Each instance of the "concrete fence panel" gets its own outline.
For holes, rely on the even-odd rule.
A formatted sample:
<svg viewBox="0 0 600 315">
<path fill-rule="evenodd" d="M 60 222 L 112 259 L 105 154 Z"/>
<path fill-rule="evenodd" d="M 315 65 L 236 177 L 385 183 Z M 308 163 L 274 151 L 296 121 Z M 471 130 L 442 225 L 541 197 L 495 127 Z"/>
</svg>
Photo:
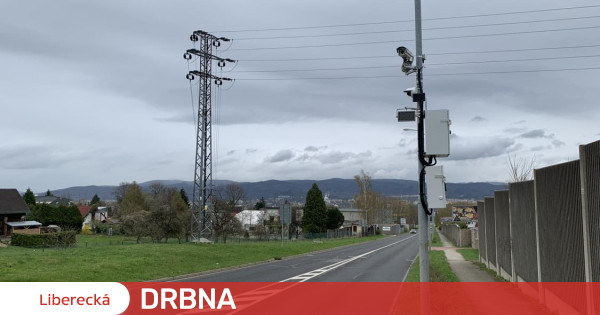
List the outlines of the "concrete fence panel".
<svg viewBox="0 0 600 315">
<path fill-rule="evenodd" d="M 486 240 L 485 207 L 485 203 L 481 201 L 478 201 L 477 206 L 478 227 L 479 243 L 479 250 L 480 258 L 481 262 L 487 265 L 487 261 L 486 246 L 487 248 Z"/>
<path fill-rule="evenodd" d="M 496 239 L 495 220 L 494 201 L 494 197 L 487 197 L 484 199 L 485 217 L 485 221 L 487 254 L 488 268 L 495 270 L 497 270 L 496 249 Z"/>
<path fill-rule="evenodd" d="M 586 281 L 591 282 L 600 282 L 600 140 L 586 145 L 580 146 L 580 168 L 582 200 L 582 212 L 584 227 L 584 246 L 586 266 Z M 591 299 L 595 304 L 589 306 L 594 308 L 596 312 L 600 312 L 600 298 Z M 588 296 L 600 297 L 600 292 L 588 292 Z M 595 311 L 593 309 L 590 313 Z"/>
<path fill-rule="evenodd" d="M 541 282 L 585 282 L 585 270 L 583 236 L 582 206 L 580 172 L 580 165 L 579 160 L 535 170 L 535 188 L 536 218 L 538 223 L 539 253 L 538 275 Z M 586 292 L 572 292 L 571 296 L 565 296 L 563 301 L 582 314 L 586 314 Z M 543 295 L 553 294 L 545 289 Z"/>
<path fill-rule="evenodd" d="M 512 248 L 513 266 L 514 268 L 513 273 L 514 277 L 513 281 L 538 282 L 537 241 L 537 236 L 535 218 L 535 208 L 534 181 L 524 181 L 526 182 L 509 183 L 509 202 Z"/>
<path fill-rule="evenodd" d="M 497 191 L 494 194 L 495 227 L 496 231 L 496 247 L 498 272 L 499 276 L 510 281 L 512 277 L 511 240 L 510 233 L 509 193 L 508 189 L 507 190 Z"/>
<path fill-rule="evenodd" d="M 580 158 L 582 190 L 582 206 L 585 232 L 587 237 L 585 238 L 586 244 L 585 248 L 587 253 L 589 274 L 587 281 L 600 282 L 600 140 L 586 145 L 580 146 Z"/>
</svg>

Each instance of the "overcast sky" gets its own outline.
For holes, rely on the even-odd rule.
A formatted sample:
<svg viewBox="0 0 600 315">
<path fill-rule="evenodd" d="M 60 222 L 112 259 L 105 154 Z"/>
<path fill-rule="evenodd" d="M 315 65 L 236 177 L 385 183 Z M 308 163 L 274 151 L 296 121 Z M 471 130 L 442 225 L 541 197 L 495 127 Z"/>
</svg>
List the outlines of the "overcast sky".
<svg viewBox="0 0 600 315">
<path fill-rule="evenodd" d="M 416 127 L 415 123 L 397 123 L 395 110 L 413 104 L 401 91 L 415 85 L 415 77 L 402 75 L 396 47 L 403 45 L 414 51 L 414 5 L 412 0 L 276 1 L 257 0 L 217 1 L 112 1 L 25 1 L 0 1 L 0 187 L 24 190 L 30 186 L 35 192 L 81 185 L 115 185 L 125 181 L 163 179 L 193 180 L 197 91 L 184 76 L 196 66 L 182 58 L 184 52 L 195 45 L 188 38 L 195 29 L 234 39 L 213 51 L 219 56 L 239 60 L 221 70 L 214 64 L 214 74 L 236 79 L 213 91 L 214 178 L 241 181 L 304 179 L 351 178 L 363 169 L 375 178 L 416 179 L 416 133 L 402 129 Z M 600 5 L 595 1 L 568 1 L 459 0 L 453 1 L 423 1 L 424 52 L 427 56 L 424 74 L 429 109 L 449 109 L 452 122 L 451 156 L 441 160 L 448 182 L 508 181 L 507 155 L 536 159 L 538 167 L 578 159 L 578 145 L 600 140 L 600 36 Z"/>
</svg>

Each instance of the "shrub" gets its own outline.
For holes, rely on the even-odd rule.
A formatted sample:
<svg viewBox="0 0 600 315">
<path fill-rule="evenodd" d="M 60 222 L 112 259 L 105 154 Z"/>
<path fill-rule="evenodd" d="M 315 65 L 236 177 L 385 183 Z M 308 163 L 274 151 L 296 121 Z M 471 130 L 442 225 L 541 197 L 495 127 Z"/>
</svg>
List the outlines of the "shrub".
<svg viewBox="0 0 600 315">
<path fill-rule="evenodd" d="M 90 225 L 87 225 L 83 227 L 82 230 L 81 234 L 85 235 L 89 235 L 92 234 L 91 230 L 89 226 Z"/>
<path fill-rule="evenodd" d="M 28 234 L 20 234 L 16 233 L 12 235 L 11 245 L 17 246 L 28 247 L 43 247 L 66 246 L 70 246 L 76 244 L 76 236 L 77 232 L 73 231 L 61 231 L 63 232 L 30 235 Z"/>
</svg>

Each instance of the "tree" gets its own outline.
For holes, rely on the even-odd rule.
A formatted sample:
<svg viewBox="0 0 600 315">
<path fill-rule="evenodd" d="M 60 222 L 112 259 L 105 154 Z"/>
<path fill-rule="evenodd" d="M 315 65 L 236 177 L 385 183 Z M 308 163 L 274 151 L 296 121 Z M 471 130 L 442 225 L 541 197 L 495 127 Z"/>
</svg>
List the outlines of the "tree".
<svg viewBox="0 0 600 315">
<path fill-rule="evenodd" d="M 175 219 L 170 226 L 169 235 L 178 239 L 180 243 L 183 238 L 187 240 L 191 233 L 190 228 L 191 213 L 189 207 L 189 201 L 187 201 L 183 198 L 185 195 L 185 191 L 182 189 L 179 194 L 174 194 L 171 203 L 171 208 L 173 212 L 174 210 Z"/>
<path fill-rule="evenodd" d="M 99 205 L 100 203 L 100 199 L 96 193 L 92 198 L 90 202 L 90 205 Z"/>
<path fill-rule="evenodd" d="M 81 215 L 77 206 L 64 206 L 66 205 L 53 206 L 46 204 L 39 204 L 31 207 L 32 214 L 28 217 L 32 220 L 38 221 L 44 225 L 57 225 L 65 230 L 71 230 L 80 231 L 83 223 L 83 218 Z"/>
<path fill-rule="evenodd" d="M 155 242 L 159 242 L 164 238 L 166 243 L 169 237 L 176 237 L 181 241 L 182 238 L 186 238 L 189 234 L 189 225 L 190 219 L 188 206 L 183 200 L 180 193 L 174 188 L 168 188 L 164 186 L 160 187 L 156 186 L 157 189 L 151 190 L 152 195 L 149 196 L 148 205 L 150 210 L 147 217 L 148 227 L 148 232 Z"/>
<path fill-rule="evenodd" d="M 226 243 L 227 237 L 242 232 L 243 228 L 240 221 L 235 217 L 236 213 L 236 205 L 246 197 L 243 188 L 237 184 L 229 184 L 224 187 L 221 187 L 214 192 L 212 220 L 212 227 L 215 234 L 215 238 L 221 237 L 224 243 Z"/>
<path fill-rule="evenodd" d="M 23 199 L 28 206 L 32 206 L 36 204 L 36 199 L 34 194 L 30 188 L 28 188 L 24 194 L 23 197 Z"/>
<path fill-rule="evenodd" d="M 132 185 L 130 183 L 126 182 L 121 182 L 117 188 L 113 191 L 113 195 L 115 196 L 115 201 L 116 199 L 117 203 L 121 203 L 127 189 L 129 185 Z"/>
<path fill-rule="evenodd" d="M 262 198 L 255 204 L 254 209 L 254 210 L 258 210 L 266 208 L 266 203 L 264 197 L 260 197 Z"/>
<path fill-rule="evenodd" d="M 95 222 L 96 214 L 98 210 L 98 204 L 96 203 L 97 204 L 92 204 L 92 205 L 89 212 L 91 216 L 91 224 L 94 229 L 95 227 Z"/>
<path fill-rule="evenodd" d="M 371 176 L 364 172 L 364 170 L 361 170 L 359 175 L 355 175 L 354 179 L 358 186 L 359 190 L 359 195 L 355 195 L 355 200 L 358 208 L 360 209 L 361 215 L 367 222 L 367 224 L 371 224 L 375 222 L 374 213 L 375 207 L 374 203 L 375 197 L 375 193 L 372 186 Z"/>
<path fill-rule="evenodd" d="M 136 242 L 140 243 L 142 237 L 149 235 L 148 222 L 148 218 L 149 212 L 142 210 L 122 216 L 122 226 L 125 234 L 137 237 Z"/>
<path fill-rule="evenodd" d="M 52 192 L 48 189 L 45 195 L 46 196 L 53 196 Z"/>
<path fill-rule="evenodd" d="M 507 162 L 508 166 L 509 178 L 509 182 L 521 182 L 531 180 L 533 179 L 533 175 L 536 163 L 536 159 L 535 155 L 529 159 L 522 157 L 517 158 L 515 155 L 508 155 Z"/>
<path fill-rule="evenodd" d="M 148 209 L 145 196 L 142 192 L 141 188 L 135 181 L 132 183 L 127 185 L 121 201 L 119 205 L 120 213 L 121 215 L 125 215 Z"/>
<path fill-rule="evenodd" d="M 313 183 L 312 187 L 307 193 L 302 220 L 302 226 L 303 230 L 309 233 L 321 233 L 326 231 L 327 227 L 327 208 L 321 191 L 316 183 Z"/>
<path fill-rule="evenodd" d="M 344 217 L 341 211 L 336 207 L 329 207 L 327 211 L 327 229 L 337 229 L 343 225 L 344 221 Z"/>
<path fill-rule="evenodd" d="M 190 206 L 190 202 L 185 190 L 182 187 L 179 192 L 182 200 L 188 205 L 188 207 Z"/>
</svg>

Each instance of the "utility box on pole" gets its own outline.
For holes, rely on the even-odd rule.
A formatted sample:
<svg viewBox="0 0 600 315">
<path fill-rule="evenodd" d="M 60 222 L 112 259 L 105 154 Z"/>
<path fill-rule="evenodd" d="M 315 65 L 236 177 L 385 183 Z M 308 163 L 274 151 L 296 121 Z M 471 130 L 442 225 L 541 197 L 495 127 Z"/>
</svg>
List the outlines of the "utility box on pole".
<svg viewBox="0 0 600 315">
<path fill-rule="evenodd" d="M 433 209 L 446 208 L 446 192 L 445 177 L 443 174 L 443 166 L 431 166 L 426 168 L 425 181 L 427 189 L 427 199 L 428 207 Z"/>
<path fill-rule="evenodd" d="M 450 154 L 450 127 L 449 110 L 426 110 L 425 113 L 424 125 L 425 129 L 425 155 L 429 156 L 446 157 Z"/>
</svg>

